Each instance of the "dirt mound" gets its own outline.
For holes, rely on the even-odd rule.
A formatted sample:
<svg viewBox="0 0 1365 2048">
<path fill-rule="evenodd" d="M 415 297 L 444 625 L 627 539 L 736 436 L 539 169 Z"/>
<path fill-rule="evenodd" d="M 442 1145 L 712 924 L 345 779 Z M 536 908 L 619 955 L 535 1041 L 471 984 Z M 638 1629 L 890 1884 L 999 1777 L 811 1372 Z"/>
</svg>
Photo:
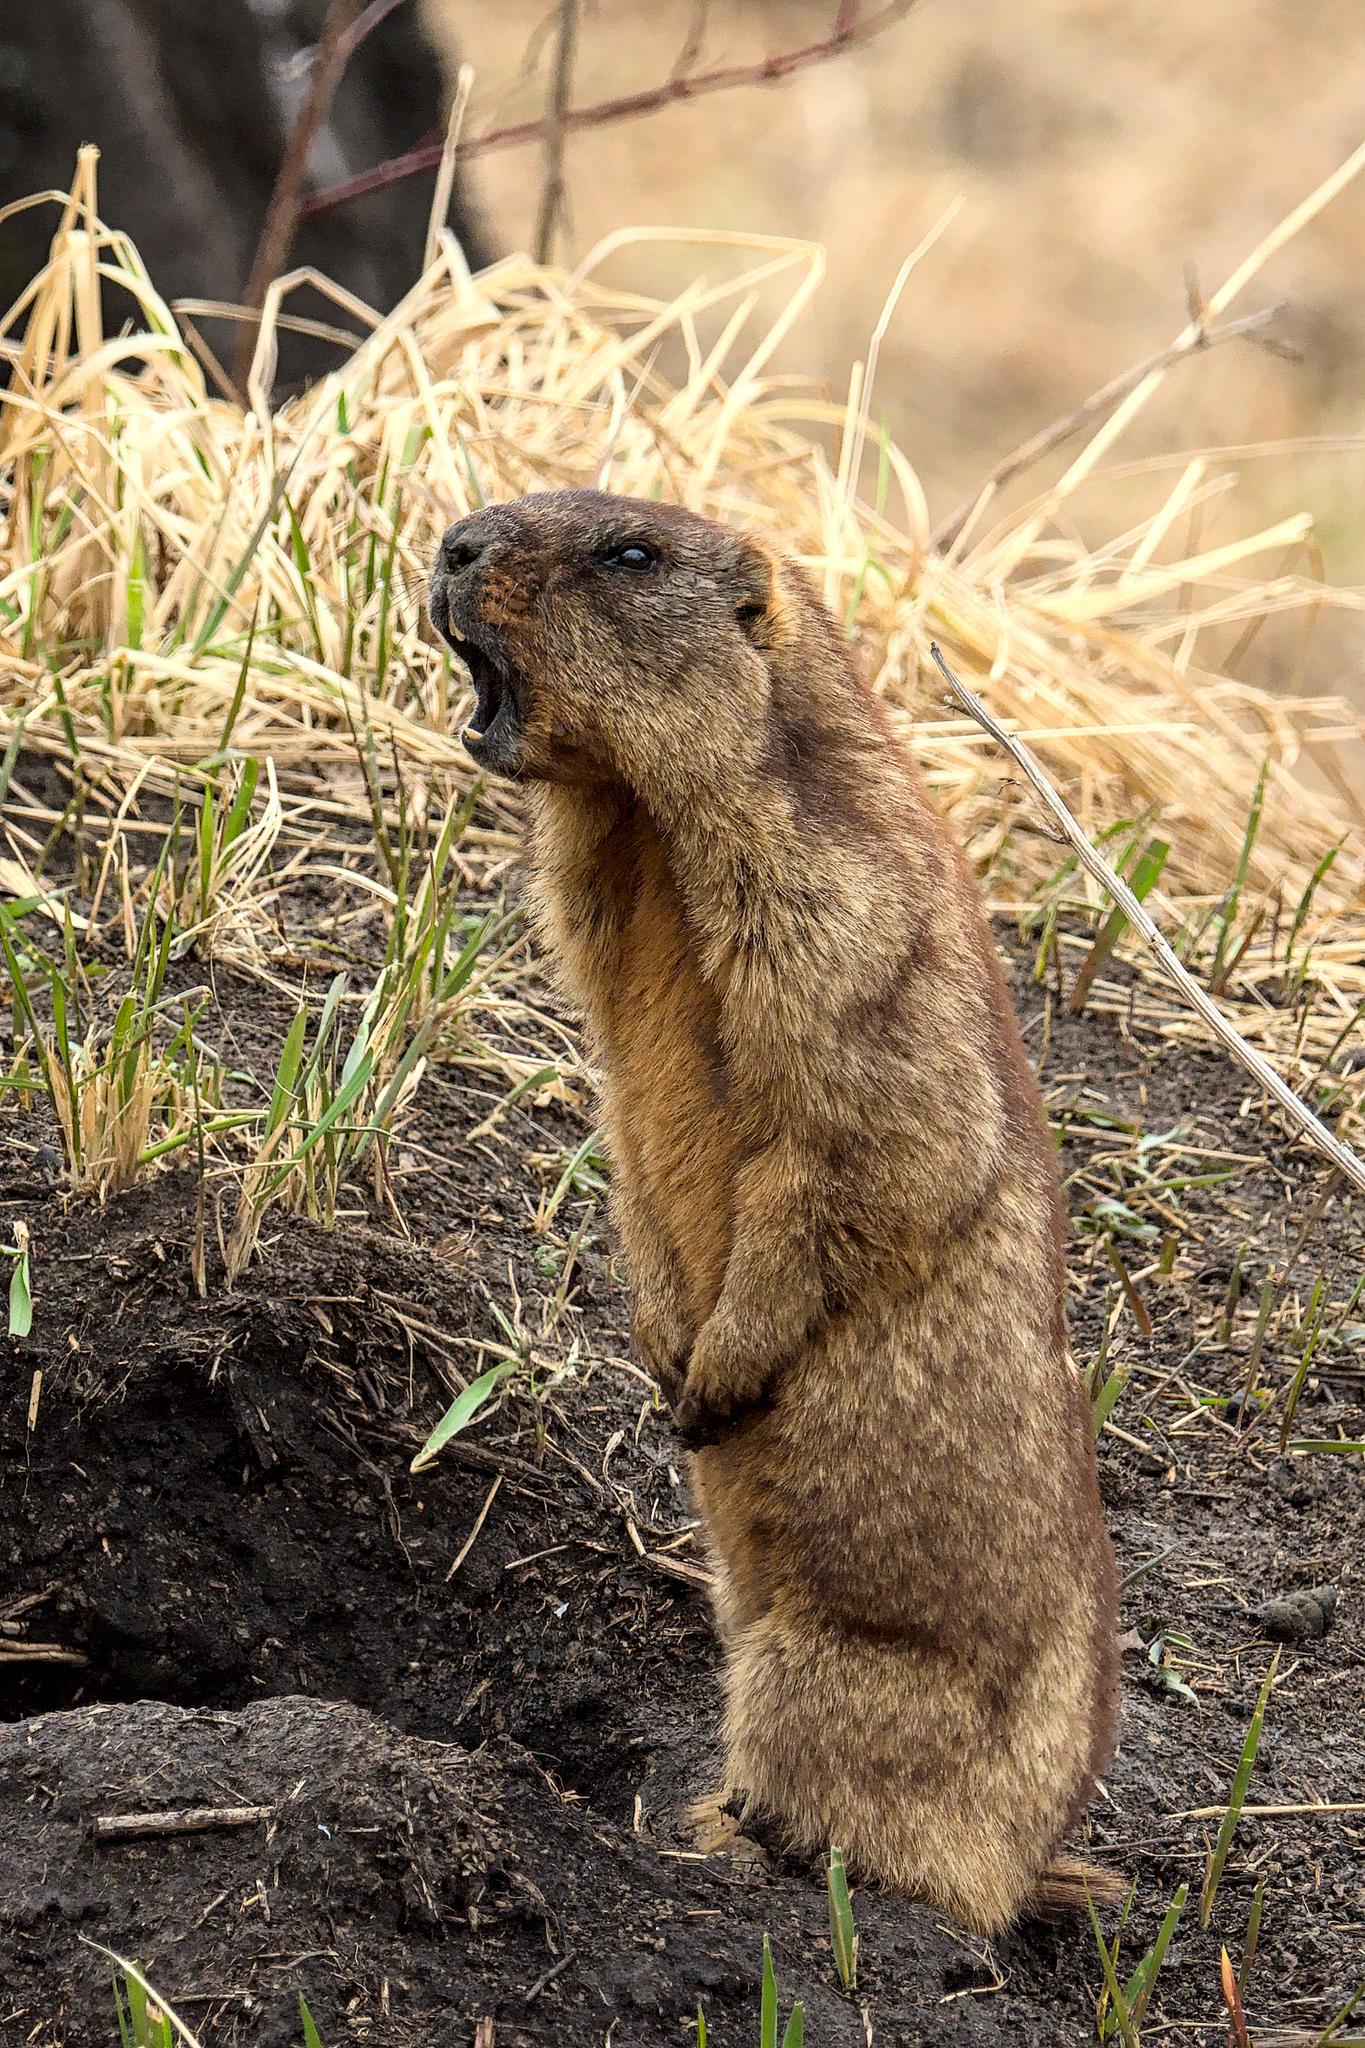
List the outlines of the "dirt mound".
<svg viewBox="0 0 1365 2048">
<path fill-rule="evenodd" d="M 0 1957 L 15 2022 L 41 2012 L 54 1979 L 62 1981 L 66 2043 L 108 2042 L 111 2022 L 107 1959 L 86 1942 L 159 1956 L 166 1993 L 196 2029 L 270 2048 L 298 2040 L 300 1988 L 327 2041 L 366 2036 L 468 2044 L 479 2020 L 495 2015 L 497 2043 L 588 2042 L 613 2029 L 621 2042 L 677 2043 L 680 2019 L 704 1999 L 723 2041 L 727 2012 L 751 2002 L 759 1986 L 759 1926 L 770 1931 L 784 1994 L 802 1994 L 813 2038 L 832 2044 L 865 2040 L 861 2018 L 834 1993 L 819 1893 L 797 1879 L 659 1855 L 649 1838 L 606 1820 L 556 1788 L 533 1757 L 506 1739 L 475 1754 L 409 1737 L 353 1707 L 293 1695 L 225 1713 L 145 1702 L 40 1718 L 0 1732 L 0 1804 L 9 1845 L 0 1890 Z M 926 2023 L 944 1988 L 971 1974 L 970 1957 L 927 1913 L 898 1909 L 902 2018 Z M 96 1823 L 128 1814 L 260 1808 L 248 1824 L 123 1838 L 96 1834 Z M 1005 2038 L 987 2015 L 953 2037 L 990 2043 Z"/>
</svg>

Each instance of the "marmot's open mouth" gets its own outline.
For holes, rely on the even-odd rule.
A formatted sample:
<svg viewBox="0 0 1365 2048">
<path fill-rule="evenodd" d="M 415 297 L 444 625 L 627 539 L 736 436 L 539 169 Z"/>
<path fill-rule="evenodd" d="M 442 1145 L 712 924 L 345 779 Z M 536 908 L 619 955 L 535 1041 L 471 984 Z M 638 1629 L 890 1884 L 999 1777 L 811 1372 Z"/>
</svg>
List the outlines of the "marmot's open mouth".
<svg viewBox="0 0 1365 2048">
<path fill-rule="evenodd" d="M 523 678 L 513 663 L 495 657 L 477 643 L 448 630 L 445 635 L 453 651 L 468 668 L 478 698 L 474 715 L 462 734 L 463 743 L 473 758 L 481 765 L 504 775 L 516 774 L 519 763 L 522 737 L 521 699 Z"/>
</svg>

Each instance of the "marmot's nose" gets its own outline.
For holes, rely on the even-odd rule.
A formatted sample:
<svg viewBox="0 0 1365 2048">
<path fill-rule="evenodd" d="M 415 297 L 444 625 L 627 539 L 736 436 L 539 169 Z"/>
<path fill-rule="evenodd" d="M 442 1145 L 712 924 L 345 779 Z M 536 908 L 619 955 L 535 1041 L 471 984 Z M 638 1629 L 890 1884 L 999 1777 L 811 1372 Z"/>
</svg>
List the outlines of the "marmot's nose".
<svg viewBox="0 0 1365 2048">
<path fill-rule="evenodd" d="M 441 566 L 450 574 L 473 566 L 488 549 L 489 541 L 465 535 L 462 530 L 457 528 L 447 533 L 441 543 Z"/>
<path fill-rule="evenodd" d="M 488 521 L 477 513 L 447 528 L 440 545 L 440 566 L 448 574 L 458 574 L 477 566 L 495 547 L 498 537 L 490 528 Z"/>
</svg>

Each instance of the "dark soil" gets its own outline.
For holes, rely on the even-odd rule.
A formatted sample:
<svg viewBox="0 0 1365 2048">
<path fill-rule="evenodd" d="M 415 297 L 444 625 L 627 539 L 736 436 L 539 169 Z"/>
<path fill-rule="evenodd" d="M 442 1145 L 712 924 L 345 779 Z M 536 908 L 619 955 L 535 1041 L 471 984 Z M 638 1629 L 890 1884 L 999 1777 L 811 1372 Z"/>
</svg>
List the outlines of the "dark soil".
<svg viewBox="0 0 1365 2048">
<path fill-rule="evenodd" d="M 475 1145 L 464 1141 L 490 1104 L 445 1067 L 428 1077 L 397 1153 L 398 1200 L 411 1235 L 361 1197 L 334 1229 L 285 1218 L 231 1294 L 212 1258 L 205 1300 L 191 1283 L 194 1175 L 167 1171 L 103 1208 L 64 1198 L 41 1171 L 37 1112 L 0 1117 L 0 1234 L 22 1218 L 32 1232 L 35 1325 L 0 1364 L 0 1894 L 0 2042 L 76 2048 L 117 2038 L 105 1946 L 139 1961 L 205 2043 L 296 2043 L 302 1990 L 325 2043 L 686 2045 L 702 2003 L 717 2048 L 757 2044 L 762 1937 L 770 1934 L 783 2007 L 802 1997 L 810 2045 L 1093 2041 L 1100 1962 L 1090 1927 L 1026 1928 L 987 1946 L 918 1905 L 858 1894 L 859 1988 L 838 1991 L 821 1873 L 693 1853 L 682 1810 L 713 1781 L 719 1672 L 700 1553 L 667 1420 L 629 1351 L 627 1305 L 600 1221 L 577 1193 L 538 1237 L 532 1211 L 583 1134 L 562 1111 L 515 1108 Z M 1121 1971 L 1147 1947 L 1178 1884 L 1192 1888 L 1143 2032 L 1223 2044 L 1218 1949 L 1240 1958 L 1254 1887 L 1265 1879 L 1261 1937 L 1244 1996 L 1256 2043 L 1313 2041 L 1365 1976 L 1365 1459 L 1277 1446 L 1316 1277 L 1340 1311 L 1365 1258 L 1357 1209 L 1339 1194 L 1306 1229 L 1325 1180 L 1220 1057 L 1048 1011 L 1013 947 L 1023 1016 L 1073 1183 L 1072 1342 L 1089 1366 L 1108 1306 L 1115 1319 L 1108 1360 L 1131 1369 L 1101 1446 L 1102 1485 L 1126 1586 L 1123 1745 L 1088 1822 L 1089 1852 L 1136 1884 Z M 1209 1807 L 1222 1809 L 1272 1649 L 1256 1613 L 1263 1601 L 1324 1585 L 1340 1593 L 1328 1634 L 1285 1644 L 1247 1804 L 1354 1808 L 1243 1819 L 1205 1933 L 1197 1925 Z M 1291 1425 L 1294 1442 L 1365 1437 L 1360 1310 L 1319 1343 Z M 507 1397 L 415 1478 L 412 1451 L 509 1324 L 530 1354 Z M 289 1017 L 281 997 L 219 975 L 216 1018 L 236 1064 L 266 1059 Z M 1103 1162 L 1134 1142 L 1115 1119 L 1150 1137 L 1149 1171 L 1233 1174 L 1212 1185 L 1123 1194 L 1132 1218 L 1114 1236 L 1148 1336 L 1104 1247 L 1122 1171 Z M 100 1817 L 246 1805 L 271 1813 L 237 1828 L 111 1840 L 94 1833 Z M 1256 1379 L 1277 1402 L 1239 1414 L 1261 1284 L 1271 1266 L 1279 1284 Z M 1246 1241 L 1230 1333 L 1219 1335 L 1234 1259 Z"/>
</svg>

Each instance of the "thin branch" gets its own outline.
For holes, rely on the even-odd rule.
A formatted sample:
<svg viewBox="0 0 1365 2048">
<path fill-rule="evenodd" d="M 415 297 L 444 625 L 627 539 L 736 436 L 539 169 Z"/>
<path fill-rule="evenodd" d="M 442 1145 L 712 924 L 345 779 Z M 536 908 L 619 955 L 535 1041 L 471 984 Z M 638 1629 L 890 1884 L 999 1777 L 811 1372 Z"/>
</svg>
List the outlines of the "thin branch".
<svg viewBox="0 0 1365 2048">
<path fill-rule="evenodd" d="M 1019 766 L 1062 829 L 1084 867 L 1134 924 L 1174 984 L 1228 1051 L 1275 1101 L 1290 1121 L 1361 1190 L 1365 1193 L 1365 1161 L 1327 1129 L 1270 1065 L 1241 1036 L 1185 968 L 1139 900 L 1094 847 L 1026 747 L 1016 737 L 1006 732 L 948 667 L 936 643 L 931 643 L 930 653 L 963 708 L 999 743 Z"/>
<path fill-rule="evenodd" d="M 278 1810 L 269 1804 L 201 1809 L 185 1809 L 96 1817 L 94 1824 L 94 1836 L 100 1840 L 125 1840 L 247 1827 L 273 1818 Z"/>
<path fill-rule="evenodd" d="M 264 221 L 245 295 L 246 310 L 256 314 L 261 310 L 270 282 L 283 271 L 297 226 L 309 154 L 317 132 L 326 119 L 346 63 L 355 45 L 349 32 L 358 27 L 359 0 L 330 0 L 323 34 L 315 54 L 306 95 L 291 132 Z M 232 378 L 239 390 L 247 389 L 257 337 L 254 323 L 243 324 L 233 357 Z"/>
<path fill-rule="evenodd" d="M 544 170 L 535 238 L 535 259 L 541 266 L 550 263 L 556 228 L 563 215 L 565 204 L 564 162 L 567 118 L 569 113 L 577 44 L 578 0 L 560 0 L 558 40 L 549 106 L 545 122 Z"/>
<path fill-rule="evenodd" d="M 370 0 L 368 4 L 342 36 L 336 53 L 342 71 L 361 44 L 398 5 L 404 4 L 404 0 Z"/>
<path fill-rule="evenodd" d="M 563 123 L 566 135 L 646 115 L 672 104 L 728 89 L 774 82 L 866 43 L 909 14 L 917 0 L 894 0 L 863 21 L 849 0 L 842 0 L 831 34 L 824 40 L 747 65 L 729 67 L 695 75 L 672 76 L 662 86 L 567 112 Z M 351 178 L 325 188 L 304 199 L 300 212 L 307 217 L 428 171 L 440 161 L 441 145 L 428 143 Z M 461 164 L 492 151 L 543 141 L 548 122 L 537 120 L 503 127 L 461 143 L 458 154 Z"/>
<path fill-rule="evenodd" d="M 1021 473 L 1127 397 L 1148 375 L 1164 369 L 1188 354 L 1197 353 L 1235 337 L 1258 336 L 1284 310 L 1281 305 L 1214 327 L 1203 327 L 1122 373 L 1085 399 L 1083 403 L 1023 443 L 994 467 L 980 485 L 930 535 L 930 548 L 945 554 L 955 542 L 983 497 L 997 492 Z"/>
</svg>

